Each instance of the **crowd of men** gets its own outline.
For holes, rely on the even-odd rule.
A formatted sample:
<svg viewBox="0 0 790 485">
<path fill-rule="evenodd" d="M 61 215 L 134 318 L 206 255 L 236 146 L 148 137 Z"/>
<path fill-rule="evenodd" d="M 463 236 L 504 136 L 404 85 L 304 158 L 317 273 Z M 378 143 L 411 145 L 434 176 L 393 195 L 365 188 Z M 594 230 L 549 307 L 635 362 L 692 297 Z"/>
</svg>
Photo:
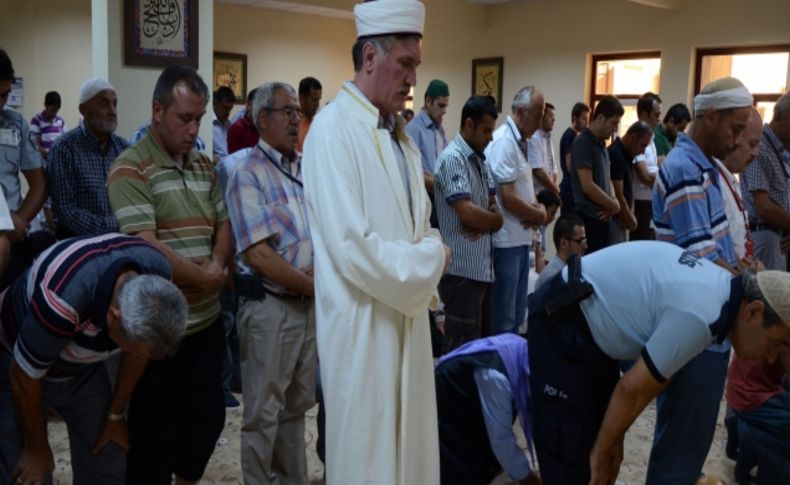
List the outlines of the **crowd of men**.
<svg viewBox="0 0 790 485">
<path fill-rule="evenodd" d="M 247 484 L 308 483 L 304 414 L 319 401 L 319 451 L 329 484 L 487 484 L 503 472 L 523 484 L 613 484 L 624 456 L 624 433 L 654 397 L 658 408 L 646 484 L 693 484 L 702 475 L 726 386 L 728 443 L 738 483 L 770 483 L 788 481 L 790 432 L 790 276 L 787 272 L 790 226 L 790 93 L 779 98 L 765 126 L 748 90 L 735 78 L 716 79 L 695 96 L 693 110 L 678 102 L 662 117 L 663 99 L 650 91 L 637 100 L 637 122 L 621 127 L 624 106 L 615 96 L 605 96 L 592 108 L 576 102 L 556 160 L 552 138 L 557 111 L 535 85 L 518 89 L 502 124 L 491 96 L 471 96 L 462 105 L 458 134 L 448 141 L 442 120 L 452 102 L 449 84 L 432 79 L 417 114 L 404 109 L 420 60 L 425 7 L 417 0 L 378 0 L 354 8 L 358 38 L 352 48 L 354 76 L 321 111 L 322 85 L 311 76 L 298 83 L 270 82 L 249 91 L 244 108 L 232 118 L 236 94 L 225 86 L 212 93 L 194 69 L 174 65 L 164 69 L 153 89 L 151 116 L 128 141 L 116 134 L 118 93 L 106 79 L 89 78 L 78 91 L 80 125 L 66 132 L 57 91 L 45 94 L 44 110 L 28 122 L 13 109 L 0 109 L 0 185 L 0 483 L 47 484 L 55 467 L 45 419 L 53 408 L 68 425 L 73 483 L 186 484 L 200 481 L 237 395 L 242 395 L 241 470 Z M 0 49 L 0 107 L 5 105 L 15 73 L 8 54 Z M 212 100 L 212 155 L 197 133 Z M 529 451 L 521 450 L 513 430 L 518 417 Z M 19 171 L 30 186 L 23 196 Z M 546 259 L 549 236 L 556 252 Z"/>
</svg>

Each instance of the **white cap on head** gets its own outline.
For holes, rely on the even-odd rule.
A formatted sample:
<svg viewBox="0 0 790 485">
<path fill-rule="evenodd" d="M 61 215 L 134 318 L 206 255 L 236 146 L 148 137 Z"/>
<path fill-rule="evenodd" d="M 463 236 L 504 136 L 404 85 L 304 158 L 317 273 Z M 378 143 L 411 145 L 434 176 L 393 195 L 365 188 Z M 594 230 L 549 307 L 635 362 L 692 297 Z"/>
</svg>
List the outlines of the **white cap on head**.
<svg viewBox="0 0 790 485">
<path fill-rule="evenodd" d="M 82 104 L 90 100 L 100 92 L 104 90 L 110 90 L 115 91 L 115 88 L 107 81 L 101 78 L 95 77 L 84 82 L 80 88 L 79 95 L 79 104 Z"/>
<path fill-rule="evenodd" d="M 425 8 L 422 2 L 415 0 L 376 0 L 358 4 L 354 8 L 355 21 L 358 38 L 394 34 L 423 34 L 425 15 Z"/>
<path fill-rule="evenodd" d="M 778 316 L 780 317 L 784 324 L 790 326 L 790 273 L 782 271 L 771 270 L 756 272 L 757 283 L 767 302 Z"/>
</svg>

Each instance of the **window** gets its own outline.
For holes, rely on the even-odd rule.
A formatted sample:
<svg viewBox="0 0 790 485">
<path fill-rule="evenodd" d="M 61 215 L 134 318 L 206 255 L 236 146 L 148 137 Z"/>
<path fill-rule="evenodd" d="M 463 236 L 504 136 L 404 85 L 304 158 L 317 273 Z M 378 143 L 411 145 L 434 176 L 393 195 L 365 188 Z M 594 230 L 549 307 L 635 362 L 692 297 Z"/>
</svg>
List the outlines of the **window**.
<svg viewBox="0 0 790 485">
<path fill-rule="evenodd" d="M 636 107 L 638 98 L 646 92 L 651 91 L 659 94 L 661 60 L 659 51 L 636 53 L 596 55 L 592 56 L 591 91 L 590 105 L 593 111 L 598 101 L 606 95 L 614 95 L 620 100 L 626 110 L 621 122 L 620 132 L 637 120 Z"/>
<path fill-rule="evenodd" d="M 712 81 L 723 77 L 732 76 L 740 79 L 754 96 L 756 106 L 764 121 L 768 122 L 772 119 L 775 102 L 787 89 L 790 79 L 790 73 L 788 66 L 790 59 L 790 45 L 773 45 L 765 46 L 697 49 L 695 80 L 695 95 L 699 93 L 703 86 Z"/>
</svg>

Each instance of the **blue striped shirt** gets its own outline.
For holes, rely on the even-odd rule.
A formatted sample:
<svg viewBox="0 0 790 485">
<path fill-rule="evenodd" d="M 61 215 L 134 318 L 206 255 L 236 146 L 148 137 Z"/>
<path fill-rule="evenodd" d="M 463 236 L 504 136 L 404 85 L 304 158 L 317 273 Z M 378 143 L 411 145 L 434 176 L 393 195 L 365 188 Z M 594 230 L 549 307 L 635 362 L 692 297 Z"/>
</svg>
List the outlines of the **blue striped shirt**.
<svg viewBox="0 0 790 485">
<path fill-rule="evenodd" d="M 0 351 L 13 351 L 16 362 L 31 378 L 37 379 L 46 376 L 53 379 L 67 378 L 77 375 L 92 365 L 104 360 L 117 350 L 117 346 L 107 333 L 106 316 L 112 299 L 115 282 L 121 270 L 130 266 L 140 274 L 155 274 L 169 279 L 171 275 L 170 264 L 160 252 L 143 239 L 117 234 L 108 234 L 100 236 L 68 239 L 55 244 L 43 253 L 25 273 L 16 280 L 0 298 Z"/>
<path fill-rule="evenodd" d="M 678 144 L 669 154 L 660 169 L 653 192 L 653 220 L 656 227 L 656 239 L 673 243 L 686 249 L 697 256 L 706 258 L 713 261 L 720 257 L 733 267 L 737 267 L 738 261 L 729 231 L 729 226 L 724 207 L 724 198 L 719 186 L 719 175 L 715 163 L 705 155 L 691 138 L 681 133 L 678 137 Z"/>
<path fill-rule="evenodd" d="M 453 256 L 447 272 L 449 274 L 483 282 L 494 282 L 493 258 L 493 240 L 490 232 L 475 240 L 467 239 L 462 233 L 462 224 L 452 205 L 456 201 L 466 199 L 483 208 L 489 208 L 489 197 L 495 194 L 494 183 L 485 160 L 485 156 L 474 152 L 459 133 L 442 153 L 436 163 L 435 182 L 435 199 L 440 232 L 444 241 L 451 248 Z"/>
</svg>

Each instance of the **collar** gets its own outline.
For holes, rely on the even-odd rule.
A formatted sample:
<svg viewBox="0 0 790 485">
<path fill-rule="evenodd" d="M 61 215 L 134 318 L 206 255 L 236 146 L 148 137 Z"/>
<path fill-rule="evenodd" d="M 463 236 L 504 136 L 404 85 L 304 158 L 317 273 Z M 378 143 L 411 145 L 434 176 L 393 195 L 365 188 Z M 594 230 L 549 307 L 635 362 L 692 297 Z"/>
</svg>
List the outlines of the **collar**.
<svg viewBox="0 0 790 485">
<path fill-rule="evenodd" d="M 520 142 L 524 140 L 524 138 L 521 134 L 519 129 L 511 115 L 508 115 L 506 122 L 507 126 L 508 125 L 512 135 L 515 137 L 517 136 L 518 138 L 516 141 Z"/>
<path fill-rule="evenodd" d="M 102 327 L 106 327 L 106 315 L 111 303 L 112 296 L 117 278 L 121 271 L 126 268 L 130 268 L 140 273 L 141 271 L 139 264 L 133 259 L 129 257 L 120 257 L 111 264 L 105 271 L 100 278 L 94 294 L 94 302 L 88 315 L 91 322 L 98 327 L 101 321 Z"/>
<path fill-rule="evenodd" d="M 629 154 L 623 142 L 621 137 L 617 137 L 611 146 L 615 149 L 620 151 L 627 165 L 630 165 L 633 161 L 635 157 Z"/>
<path fill-rule="evenodd" d="M 153 134 L 150 125 L 143 138 L 138 143 L 144 146 L 153 156 L 154 164 L 166 168 L 174 168 L 183 171 L 195 160 L 200 158 L 199 152 L 193 147 L 184 157 L 184 164 L 180 168 L 175 161 L 165 150 Z"/>
<path fill-rule="evenodd" d="M 768 141 L 778 153 L 782 154 L 785 149 L 784 146 L 770 127 L 769 123 L 765 123 L 763 128 L 763 132 L 765 135 Z"/>
<path fill-rule="evenodd" d="M 85 137 L 89 139 L 95 146 L 97 151 L 102 152 L 100 142 L 98 138 L 87 125 L 84 119 L 80 121 L 80 127 L 81 131 Z M 115 134 L 111 133 L 109 136 L 107 143 L 103 151 L 107 151 L 113 141 Z"/>
<path fill-rule="evenodd" d="M 283 157 L 290 163 L 300 163 L 300 158 L 296 150 L 290 158 L 282 154 L 277 150 L 267 143 L 264 139 L 260 138 L 258 141 L 258 146 L 279 164 L 282 164 Z"/>
<path fill-rule="evenodd" d="M 713 172 L 715 177 L 718 172 L 715 163 L 711 157 L 709 157 L 702 152 L 700 148 L 692 138 L 682 133 L 679 133 L 677 147 L 681 147 L 686 150 L 692 162 L 699 167 L 702 171 Z"/>
<path fill-rule="evenodd" d="M 456 136 L 454 140 L 464 158 L 468 160 L 473 160 L 475 156 L 479 162 L 485 161 L 486 158 L 484 154 L 473 150 L 459 132 Z"/>
<path fill-rule="evenodd" d="M 441 127 L 436 125 L 429 115 L 426 109 L 422 108 L 417 116 L 418 119 L 423 126 L 427 128 L 439 129 Z"/>
<path fill-rule="evenodd" d="M 579 134 L 586 136 L 597 145 L 602 148 L 605 148 L 605 141 L 598 138 L 596 134 L 588 127 L 585 127 Z"/>
<path fill-rule="evenodd" d="M 354 106 L 361 109 L 356 111 L 366 123 L 376 127 L 379 119 L 379 111 L 366 97 L 352 81 L 346 81 L 341 88 L 341 93 L 349 97 Z"/>
<path fill-rule="evenodd" d="M 734 276 L 730 282 L 730 296 L 728 300 L 722 307 L 720 315 L 716 322 L 709 326 L 712 335 L 716 338 L 716 342 L 720 344 L 726 339 L 728 334 L 734 323 L 741 305 L 743 296 L 742 281 L 742 276 Z"/>
<path fill-rule="evenodd" d="M 672 141 L 668 135 L 663 127 L 663 123 L 659 123 L 655 130 L 654 129 L 654 133 L 653 137 L 655 137 L 655 133 L 657 132 L 658 133 L 668 140 Z"/>
<path fill-rule="evenodd" d="M 55 121 L 58 117 L 58 115 L 53 116 L 55 117 L 49 118 L 47 117 L 47 113 L 46 109 L 41 111 L 39 115 L 43 120 L 44 120 L 51 123 Z"/>
<path fill-rule="evenodd" d="M 231 123 L 230 118 L 226 119 L 225 122 L 221 122 L 216 115 L 212 109 L 212 124 L 218 126 L 225 128 L 223 127 L 229 127 Z"/>
</svg>

